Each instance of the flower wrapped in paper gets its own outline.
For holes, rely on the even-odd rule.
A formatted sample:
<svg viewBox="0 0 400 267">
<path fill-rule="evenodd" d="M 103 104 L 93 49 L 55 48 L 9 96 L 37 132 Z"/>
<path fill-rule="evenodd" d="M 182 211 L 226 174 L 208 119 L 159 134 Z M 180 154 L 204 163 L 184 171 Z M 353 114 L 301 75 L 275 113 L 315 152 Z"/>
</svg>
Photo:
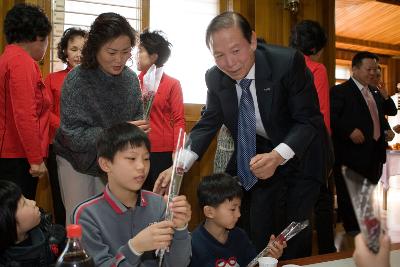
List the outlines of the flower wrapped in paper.
<svg viewBox="0 0 400 267">
<path fill-rule="evenodd" d="M 373 192 L 376 186 L 367 179 L 344 165 L 342 169 L 343 176 L 347 186 L 360 229 L 366 241 L 368 247 L 373 253 L 378 253 L 379 249 L 379 239 L 381 230 L 380 215 L 380 209 L 378 205 L 374 205 L 373 196 Z"/>
<path fill-rule="evenodd" d="M 179 193 L 184 173 L 188 169 L 187 165 L 189 161 L 188 158 L 190 155 L 190 143 L 191 143 L 190 139 L 186 140 L 186 134 L 183 129 L 180 129 L 178 137 L 178 141 L 176 147 L 172 169 L 172 173 L 170 182 L 169 186 L 167 202 L 165 214 L 165 220 L 172 221 L 173 217 L 173 213 L 171 211 L 169 207 L 171 202 L 174 197 L 179 195 Z M 159 266 L 162 266 L 162 263 L 165 252 L 168 251 L 168 247 L 157 251 L 156 253 L 159 257 Z"/>
<path fill-rule="evenodd" d="M 163 73 L 163 67 L 158 68 L 153 64 L 148 70 L 146 74 L 144 75 L 143 80 L 142 96 L 143 104 L 143 118 L 144 120 L 148 120 L 150 116 L 151 109 L 154 99 L 156 93 L 158 89 Z"/>
</svg>

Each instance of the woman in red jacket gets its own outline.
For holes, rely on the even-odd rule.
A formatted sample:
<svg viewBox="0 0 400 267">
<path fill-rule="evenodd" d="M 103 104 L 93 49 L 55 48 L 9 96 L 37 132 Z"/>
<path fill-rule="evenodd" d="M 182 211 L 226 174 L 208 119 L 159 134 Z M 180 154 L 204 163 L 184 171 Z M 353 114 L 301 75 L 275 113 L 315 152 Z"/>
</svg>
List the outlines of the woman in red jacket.
<svg viewBox="0 0 400 267">
<path fill-rule="evenodd" d="M 169 168 L 172 164 L 172 156 L 175 149 L 178 138 L 180 127 L 185 131 L 184 109 L 182 91 L 179 81 L 163 73 L 156 93 L 153 102 L 150 114 L 150 128 L 149 137 L 151 144 L 151 167 L 146 181 L 143 188 L 148 190 L 152 190 L 159 173 Z M 158 68 L 162 67 L 167 61 L 171 52 L 170 48 L 171 44 L 162 36 L 162 32 L 145 30 L 140 36 L 137 59 L 137 69 L 142 72 L 138 76 L 143 91 L 143 79 L 148 70 L 153 64 Z"/>
<path fill-rule="evenodd" d="M 65 78 L 72 68 L 80 64 L 81 58 L 81 52 L 85 41 L 86 31 L 78 28 L 70 28 L 65 30 L 61 39 L 57 46 L 57 53 L 58 57 L 67 67 L 63 70 L 52 73 L 47 76 L 45 80 L 46 89 L 47 89 L 52 100 L 52 105 L 50 111 L 50 121 L 49 138 L 51 143 L 49 147 L 49 156 L 47 161 L 47 165 L 52 194 L 54 213 L 54 218 L 56 223 L 61 225 L 65 224 L 65 209 L 62 201 L 58 179 L 56 156 L 53 150 L 52 142 L 56 131 L 60 125 L 60 105 L 61 89 Z"/>
<path fill-rule="evenodd" d="M 0 174 L 1 179 L 12 181 L 21 187 L 23 195 L 29 199 L 35 199 L 38 178 L 48 173 L 43 160 L 47 157 L 49 140 L 49 115 L 50 99 L 43 83 L 39 67 L 36 61 L 40 61 L 44 56 L 48 43 L 48 36 L 51 31 L 51 24 L 44 12 L 36 6 L 24 4 L 17 4 L 7 13 L 4 23 L 4 30 L 8 44 L 0 58 Z"/>
</svg>

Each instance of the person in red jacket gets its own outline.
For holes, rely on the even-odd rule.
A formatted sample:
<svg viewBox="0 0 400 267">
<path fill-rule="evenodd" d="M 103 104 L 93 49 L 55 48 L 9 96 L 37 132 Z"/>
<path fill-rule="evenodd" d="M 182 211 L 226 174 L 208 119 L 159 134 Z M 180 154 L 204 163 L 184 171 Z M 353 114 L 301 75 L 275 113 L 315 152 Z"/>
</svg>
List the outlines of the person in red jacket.
<svg viewBox="0 0 400 267">
<path fill-rule="evenodd" d="M 44 85 L 37 61 L 42 60 L 46 51 L 48 43 L 48 37 L 52 28 L 49 20 L 42 9 L 32 5 L 16 4 L 7 14 L 4 21 L 4 31 L 7 42 L 4 52 L 0 57 L 0 171 L 2 179 L 12 181 L 21 187 L 23 195 L 30 199 L 35 199 L 38 178 L 48 173 L 44 162 L 48 152 L 49 138 L 49 118 L 50 98 Z"/>
<path fill-rule="evenodd" d="M 302 52 L 304 56 L 306 65 L 313 75 L 314 83 L 317 92 L 320 110 L 323 116 L 327 131 L 331 134 L 330 121 L 330 110 L 329 87 L 328 77 L 326 68 L 323 64 L 318 62 L 322 54 L 324 48 L 327 42 L 327 37 L 325 31 L 318 22 L 310 20 L 304 20 L 295 25 L 291 33 L 290 40 L 290 46 Z M 321 185 L 319 197 L 314 209 L 315 219 L 315 226 L 317 233 L 318 246 L 319 254 L 323 254 L 336 252 L 336 248 L 334 244 L 333 213 L 333 192 L 329 185 L 332 178 L 326 177 L 326 183 Z"/>
<path fill-rule="evenodd" d="M 44 82 L 49 93 L 52 101 L 50 117 L 50 121 L 49 138 L 51 143 L 49 147 L 49 156 L 47 161 L 47 165 L 52 195 L 55 223 L 63 225 L 65 222 L 65 208 L 62 201 L 58 179 L 56 156 L 53 149 L 52 142 L 54 138 L 55 132 L 60 126 L 60 105 L 61 89 L 65 78 L 72 68 L 80 64 L 81 58 L 81 52 L 85 41 L 86 31 L 78 28 L 67 28 L 64 32 L 57 46 L 57 53 L 58 57 L 67 67 L 63 70 L 51 73 L 47 76 Z"/>
<path fill-rule="evenodd" d="M 151 165 L 148 177 L 143 187 L 147 190 L 152 190 L 156 179 L 160 173 L 172 165 L 172 156 L 178 140 L 179 130 L 181 127 L 185 131 L 184 109 L 182 91 L 180 82 L 176 79 L 163 73 L 157 91 L 155 95 L 150 113 L 150 128 L 149 137 L 151 144 Z M 137 69 L 141 72 L 138 77 L 143 91 L 143 79 L 150 67 L 154 64 L 158 68 L 162 67 L 167 61 L 171 53 L 170 47 L 171 45 L 163 36 L 161 31 L 155 31 L 151 32 L 146 29 L 140 36 L 140 42 L 138 47 L 137 62 Z"/>
</svg>

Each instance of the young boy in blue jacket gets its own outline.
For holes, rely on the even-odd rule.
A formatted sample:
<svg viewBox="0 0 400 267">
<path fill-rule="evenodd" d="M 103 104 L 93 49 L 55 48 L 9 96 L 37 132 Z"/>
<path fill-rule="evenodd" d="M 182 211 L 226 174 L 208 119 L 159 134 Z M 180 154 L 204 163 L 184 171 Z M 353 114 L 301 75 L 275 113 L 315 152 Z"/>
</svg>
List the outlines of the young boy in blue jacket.
<svg viewBox="0 0 400 267">
<path fill-rule="evenodd" d="M 104 131 L 100 136 L 97 143 L 98 162 L 101 169 L 107 176 L 108 182 L 104 192 L 82 203 L 76 207 L 73 216 L 74 223 L 81 225 L 83 230 L 82 242 L 85 248 L 94 259 L 96 266 L 159 266 L 155 252 L 159 249 L 169 247 L 169 252 L 165 253 L 163 266 L 183 267 L 189 265 L 191 250 L 190 236 L 187 229 L 187 225 L 191 215 L 191 210 L 185 196 L 178 196 L 174 198 L 170 207 L 173 213 L 173 221 L 164 220 L 166 204 L 162 196 L 141 189 L 149 172 L 150 162 L 149 158 L 150 144 L 146 134 L 135 125 L 125 122 L 116 125 Z"/>
<path fill-rule="evenodd" d="M 214 267 L 219 266 L 232 267 L 245 266 L 257 255 L 255 248 L 244 231 L 238 227 L 235 226 L 240 216 L 241 197 L 243 193 L 241 187 L 234 177 L 224 173 L 204 177 L 200 183 L 197 190 L 199 205 L 203 210 L 206 220 L 195 229 L 192 234 L 192 255 L 190 267 Z M 272 235 L 269 242 L 269 256 L 276 258 L 281 256 L 286 243 L 273 242 L 276 238 Z"/>
</svg>

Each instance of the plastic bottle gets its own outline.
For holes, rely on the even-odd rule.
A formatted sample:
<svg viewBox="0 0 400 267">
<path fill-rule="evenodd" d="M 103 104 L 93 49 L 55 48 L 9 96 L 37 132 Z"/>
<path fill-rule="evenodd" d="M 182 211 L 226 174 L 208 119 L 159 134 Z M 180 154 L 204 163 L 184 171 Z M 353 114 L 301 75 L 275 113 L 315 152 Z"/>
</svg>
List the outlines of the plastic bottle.
<svg viewBox="0 0 400 267">
<path fill-rule="evenodd" d="M 94 267 L 95 265 L 93 259 L 84 249 L 82 245 L 80 240 L 82 236 L 82 229 L 80 225 L 72 224 L 67 226 L 67 234 L 68 240 L 66 246 L 64 250 L 56 262 L 55 267 Z"/>
</svg>

